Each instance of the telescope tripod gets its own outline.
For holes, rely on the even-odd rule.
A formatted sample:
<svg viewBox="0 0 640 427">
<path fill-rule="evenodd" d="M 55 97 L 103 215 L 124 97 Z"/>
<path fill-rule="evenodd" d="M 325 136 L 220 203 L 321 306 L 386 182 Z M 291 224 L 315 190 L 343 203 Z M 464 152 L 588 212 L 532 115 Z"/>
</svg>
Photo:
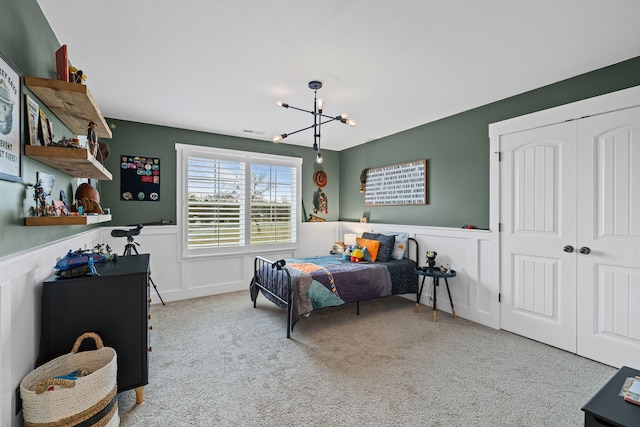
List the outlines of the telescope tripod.
<svg viewBox="0 0 640 427">
<path fill-rule="evenodd" d="M 139 243 L 135 242 L 132 236 L 127 236 L 127 242 L 129 242 L 125 245 L 125 249 L 123 255 L 124 256 L 132 256 L 134 251 L 136 255 L 139 255 L 136 245 L 140 245 Z M 149 274 L 149 279 L 151 282 L 155 291 L 163 305 L 166 305 L 163 300 L 153 280 Z"/>
</svg>

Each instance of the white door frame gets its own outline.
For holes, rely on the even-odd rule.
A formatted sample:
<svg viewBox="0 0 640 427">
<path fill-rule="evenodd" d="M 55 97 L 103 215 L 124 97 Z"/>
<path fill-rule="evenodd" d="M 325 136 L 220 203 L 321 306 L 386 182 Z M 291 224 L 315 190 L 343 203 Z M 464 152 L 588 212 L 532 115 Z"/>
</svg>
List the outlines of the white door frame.
<svg viewBox="0 0 640 427">
<path fill-rule="evenodd" d="M 640 104 L 640 86 L 634 87 L 563 105 L 498 122 L 489 125 L 490 149 L 490 228 L 494 234 L 499 231 L 500 223 L 500 177 L 499 148 L 500 136 L 511 133 L 595 115 L 632 107 Z M 498 280 L 498 293 L 502 288 L 502 284 L 500 259 L 501 253 L 499 236 L 492 246 L 492 268 Z M 499 320 L 500 327 L 502 327 L 502 319 Z"/>
</svg>

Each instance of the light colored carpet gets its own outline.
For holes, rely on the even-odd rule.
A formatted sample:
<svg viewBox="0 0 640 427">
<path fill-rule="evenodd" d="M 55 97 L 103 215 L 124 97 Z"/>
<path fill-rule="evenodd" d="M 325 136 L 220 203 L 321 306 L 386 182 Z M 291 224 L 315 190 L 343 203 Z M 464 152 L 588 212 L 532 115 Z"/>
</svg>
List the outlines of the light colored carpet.
<svg viewBox="0 0 640 427">
<path fill-rule="evenodd" d="M 285 338 L 286 313 L 260 296 L 255 310 L 246 291 L 152 306 L 150 382 L 145 388 L 145 402 L 136 406 L 134 390 L 119 394 L 119 409 L 122 426 L 561 426 L 582 426 L 584 416 L 580 408 L 615 373 L 615 369 L 504 331 L 494 330 L 439 311 L 437 323 L 431 322 L 431 307 L 421 306 L 419 313 L 413 313 L 414 302 L 400 297 L 390 297 L 361 303 L 361 314 L 357 317 L 354 304 L 321 310 L 298 322 L 290 339 Z"/>
</svg>

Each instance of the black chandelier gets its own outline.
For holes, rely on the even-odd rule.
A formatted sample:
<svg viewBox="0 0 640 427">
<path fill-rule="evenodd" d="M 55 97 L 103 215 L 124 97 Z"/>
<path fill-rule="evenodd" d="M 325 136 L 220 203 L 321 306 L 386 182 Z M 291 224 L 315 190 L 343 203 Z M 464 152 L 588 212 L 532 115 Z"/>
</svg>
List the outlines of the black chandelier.
<svg viewBox="0 0 640 427">
<path fill-rule="evenodd" d="M 309 82 L 308 87 L 314 91 L 314 104 L 313 111 L 306 110 L 301 108 L 295 107 L 278 100 L 277 105 L 286 108 L 290 108 L 309 113 L 313 115 L 314 121 L 312 125 L 293 132 L 273 136 L 272 142 L 277 143 L 291 135 L 313 128 L 314 130 L 314 141 L 313 148 L 316 153 L 316 163 L 322 163 L 322 157 L 320 149 L 321 131 L 321 125 L 334 121 L 339 121 L 344 124 L 347 124 L 353 127 L 357 125 L 354 119 L 348 119 L 346 113 L 336 116 L 331 116 L 323 114 L 324 100 L 317 98 L 317 90 L 322 88 L 322 82 L 316 80 Z M 323 118 L 328 120 L 323 120 Z"/>
</svg>

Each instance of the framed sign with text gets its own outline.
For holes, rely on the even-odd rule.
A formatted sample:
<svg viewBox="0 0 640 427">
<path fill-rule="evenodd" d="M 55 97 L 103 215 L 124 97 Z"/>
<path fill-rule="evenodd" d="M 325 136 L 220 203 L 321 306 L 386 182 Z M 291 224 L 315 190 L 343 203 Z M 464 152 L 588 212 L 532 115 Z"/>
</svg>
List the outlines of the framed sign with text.
<svg viewBox="0 0 640 427">
<path fill-rule="evenodd" d="M 9 59 L 0 52 L 0 179 L 18 182 L 22 182 L 22 113 L 23 107 L 22 84 L 22 74 Z"/>
<path fill-rule="evenodd" d="M 399 205 L 421 205 L 427 203 L 427 159 L 395 164 L 381 167 L 367 169 L 366 178 L 365 205 L 370 206 Z"/>
</svg>

